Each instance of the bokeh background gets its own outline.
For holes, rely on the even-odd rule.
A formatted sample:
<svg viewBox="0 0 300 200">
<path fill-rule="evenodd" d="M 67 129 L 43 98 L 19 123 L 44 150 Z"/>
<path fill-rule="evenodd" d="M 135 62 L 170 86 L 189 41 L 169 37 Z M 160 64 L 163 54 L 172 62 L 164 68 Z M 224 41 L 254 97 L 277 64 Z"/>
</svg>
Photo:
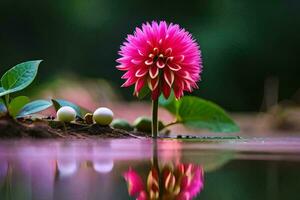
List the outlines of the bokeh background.
<svg viewBox="0 0 300 200">
<path fill-rule="evenodd" d="M 76 76 L 106 80 L 120 98 L 129 101 L 133 100 L 132 89 L 119 89 L 122 82 L 120 78 L 121 73 L 115 69 L 118 50 L 127 34 L 132 33 L 135 27 L 147 21 L 160 20 L 177 23 L 191 32 L 200 45 L 202 50 L 204 62 L 204 70 L 199 89 L 193 94 L 216 102 L 230 111 L 259 111 L 263 109 L 264 99 L 267 93 L 272 93 L 275 101 L 289 100 L 295 102 L 299 101 L 300 89 L 300 58 L 299 54 L 300 38 L 300 1 L 294 0 L 202 0 L 182 1 L 178 0 L 168 1 L 154 0 L 150 1 L 132 0 L 116 0 L 112 1 L 104 0 L 45 0 L 41 1 L 27 0 L 0 0 L 0 70 L 1 74 L 10 67 L 23 61 L 38 59 L 44 60 L 35 84 L 39 86 L 53 82 L 59 77 Z"/>
</svg>

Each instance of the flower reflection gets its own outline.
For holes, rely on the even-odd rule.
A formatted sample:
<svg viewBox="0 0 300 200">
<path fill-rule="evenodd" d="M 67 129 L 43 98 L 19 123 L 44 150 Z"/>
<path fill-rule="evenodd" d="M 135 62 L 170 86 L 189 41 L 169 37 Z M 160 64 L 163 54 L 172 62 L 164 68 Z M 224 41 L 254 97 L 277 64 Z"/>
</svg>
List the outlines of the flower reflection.
<svg viewBox="0 0 300 200">
<path fill-rule="evenodd" d="M 158 199 L 169 200 L 175 199 L 180 200 L 187 200 L 192 199 L 198 195 L 204 186 L 204 172 L 202 167 L 190 163 L 188 164 L 179 164 L 175 167 L 171 166 L 165 166 L 160 170 L 153 166 L 148 175 L 147 180 L 145 185 L 142 178 L 136 171 L 131 168 L 126 172 L 124 173 L 124 177 L 127 183 L 129 195 L 134 197 L 138 200 L 154 200 Z"/>
</svg>

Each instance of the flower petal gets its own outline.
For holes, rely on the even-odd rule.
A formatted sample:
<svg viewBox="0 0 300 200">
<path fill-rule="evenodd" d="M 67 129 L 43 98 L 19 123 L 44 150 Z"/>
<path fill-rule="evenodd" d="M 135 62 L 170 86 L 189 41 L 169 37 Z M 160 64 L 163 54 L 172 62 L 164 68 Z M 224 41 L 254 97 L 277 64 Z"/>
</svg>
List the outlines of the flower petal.
<svg viewBox="0 0 300 200">
<path fill-rule="evenodd" d="M 136 71 L 135 76 L 138 77 L 142 77 L 146 75 L 148 71 L 146 67 L 142 68 L 141 68 Z"/>
<path fill-rule="evenodd" d="M 178 80 L 176 81 L 175 81 L 174 85 L 173 89 L 174 87 L 174 94 L 177 100 L 178 99 L 182 96 L 183 96 L 183 93 L 184 85 L 183 81 L 179 80 Z"/>
<path fill-rule="evenodd" d="M 148 78 L 148 86 L 151 91 L 153 91 L 157 88 L 159 81 L 158 76 L 157 78 L 153 79 Z"/>
<path fill-rule="evenodd" d="M 138 52 L 140 56 L 144 56 L 143 52 L 142 51 L 138 49 Z"/>
<path fill-rule="evenodd" d="M 121 71 L 126 71 L 130 68 L 124 65 L 119 65 L 115 67 L 117 68 L 117 69 Z"/>
<path fill-rule="evenodd" d="M 162 39 L 160 39 L 158 43 L 159 43 L 160 46 L 162 43 Z"/>
<path fill-rule="evenodd" d="M 140 176 L 134 170 L 130 169 L 126 172 L 125 172 L 123 176 L 127 183 L 128 187 L 128 191 L 129 195 L 134 196 L 142 192 L 144 187 L 143 182 Z"/>
<path fill-rule="evenodd" d="M 136 78 L 134 77 L 135 78 L 130 77 L 132 78 L 128 78 L 125 82 L 121 87 L 127 87 L 132 85 L 136 82 Z"/>
<path fill-rule="evenodd" d="M 186 90 L 190 92 L 192 92 L 192 87 L 191 83 L 187 80 L 184 81 L 185 88 L 184 86 L 184 90 Z"/>
<path fill-rule="evenodd" d="M 173 191 L 173 190 L 175 186 L 176 180 L 175 181 L 175 177 L 170 171 L 166 178 L 165 183 L 165 189 L 169 191 Z"/>
<path fill-rule="evenodd" d="M 136 199 L 137 200 L 147 200 L 147 193 L 144 191 L 142 191 L 142 193 L 141 191 Z"/>
<path fill-rule="evenodd" d="M 181 66 L 177 64 L 171 64 L 173 65 L 168 65 L 168 68 L 173 71 L 177 71 L 181 70 Z"/>
<path fill-rule="evenodd" d="M 190 194 L 187 192 L 183 192 L 179 194 L 176 199 L 179 200 L 191 200 Z"/>
<path fill-rule="evenodd" d="M 182 55 L 179 57 L 179 61 L 180 63 L 184 61 L 185 57 L 186 56 Z"/>
<path fill-rule="evenodd" d="M 171 92 L 171 88 L 167 83 L 163 83 L 162 90 L 164 96 L 167 100 L 169 97 Z"/>
<path fill-rule="evenodd" d="M 122 75 L 121 79 L 127 79 L 133 76 L 131 74 L 133 73 L 130 71 L 128 71 Z"/>
<path fill-rule="evenodd" d="M 168 57 L 172 54 L 172 48 L 167 48 L 165 52 L 165 56 L 169 56 Z"/>
<path fill-rule="evenodd" d="M 136 64 L 134 65 L 139 65 L 142 61 L 141 60 L 131 59 L 131 63 Z"/>
<path fill-rule="evenodd" d="M 153 190 L 154 192 L 159 190 L 159 180 L 158 176 L 156 172 L 157 171 L 152 169 L 149 173 L 147 179 L 147 189 L 149 190 Z"/>
<path fill-rule="evenodd" d="M 174 75 L 173 71 L 169 70 L 164 70 L 164 79 L 169 86 L 170 87 L 172 87 L 172 85 L 174 81 Z"/>
<path fill-rule="evenodd" d="M 145 64 L 145 65 L 149 66 L 153 64 L 153 59 L 149 59 L 144 62 Z"/>
<path fill-rule="evenodd" d="M 184 72 L 184 76 L 182 77 L 192 82 L 195 82 L 191 76 L 189 72 L 185 71 Z"/>
<path fill-rule="evenodd" d="M 158 87 L 153 91 L 152 92 L 151 99 L 153 100 L 157 100 L 159 98 L 160 92 L 160 88 Z"/>
<path fill-rule="evenodd" d="M 159 69 L 156 67 L 154 66 L 149 69 L 149 74 L 152 80 L 153 79 L 157 77 L 159 73 Z"/>
<path fill-rule="evenodd" d="M 159 68 L 164 68 L 165 66 L 165 64 L 163 60 L 162 59 L 158 59 L 156 63 L 156 66 Z"/>
<path fill-rule="evenodd" d="M 138 94 L 142 88 L 144 86 L 145 82 L 144 78 L 140 78 L 140 80 L 139 78 L 135 84 L 135 88 L 134 91 L 135 95 L 139 95 Z"/>
</svg>

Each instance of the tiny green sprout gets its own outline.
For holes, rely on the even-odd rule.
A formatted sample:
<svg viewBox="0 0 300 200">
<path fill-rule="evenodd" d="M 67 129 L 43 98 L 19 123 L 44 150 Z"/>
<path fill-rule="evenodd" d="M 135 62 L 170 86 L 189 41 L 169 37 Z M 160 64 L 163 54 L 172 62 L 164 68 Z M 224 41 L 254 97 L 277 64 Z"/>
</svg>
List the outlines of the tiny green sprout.
<svg viewBox="0 0 300 200">
<path fill-rule="evenodd" d="M 76 116 L 76 112 L 72 107 L 68 106 L 63 106 L 65 107 L 61 107 L 57 112 L 57 118 L 59 121 L 66 122 L 70 122 L 75 120 Z"/>
<path fill-rule="evenodd" d="M 93 119 L 95 123 L 96 121 L 96 123 L 104 126 L 108 125 L 112 122 L 114 114 L 113 114 L 112 110 L 108 109 L 110 108 L 103 107 L 99 107 L 101 108 L 96 109 L 94 113 L 93 114 Z"/>
<path fill-rule="evenodd" d="M 111 125 L 113 128 L 120 129 L 128 131 L 133 131 L 134 129 L 131 125 L 130 123 L 125 120 L 121 119 L 116 119 L 112 121 Z"/>
<path fill-rule="evenodd" d="M 152 122 L 150 118 L 146 117 L 139 117 L 133 122 L 133 126 L 137 129 L 135 130 L 148 133 L 151 133 L 151 126 Z M 164 125 L 160 120 L 158 123 L 158 129 L 159 131 L 163 129 L 165 127 Z"/>
</svg>

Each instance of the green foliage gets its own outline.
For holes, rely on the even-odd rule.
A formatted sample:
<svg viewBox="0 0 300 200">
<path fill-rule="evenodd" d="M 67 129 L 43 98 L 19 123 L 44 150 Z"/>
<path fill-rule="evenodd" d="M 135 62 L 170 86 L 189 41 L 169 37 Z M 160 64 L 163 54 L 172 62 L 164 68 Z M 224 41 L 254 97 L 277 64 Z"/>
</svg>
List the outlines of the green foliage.
<svg viewBox="0 0 300 200">
<path fill-rule="evenodd" d="M 152 120 L 150 118 L 146 117 L 138 117 L 133 123 L 133 125 L 137 130 L 142 132 L 151 133 L 152 128 L 151 124 L 152 126 Z M 165 127 L 163 123 L 160 120 L 158 123 L 158 129 L 161 130 Z"/>
<path fill-rule="evenodd" d="M 15 117 L 17 116 L 19 112 L 25 105 L 29 103 L 29 101 L 30 101 L 28 97 L 24 96 L 19 96 L 15 98 L 10 102 L 10 103 L 8 107 L 8 109 L 10 116 Z"/>
<path fill-rule="evenodd" d="M 179 104 L 177 100 L 175 98 L 174 92 L 172 91 L 168 99 L 165 99 L 163 95 L 162 94 L 159 98 L 159 105 L 163 107 L 169 111 L 171 113 L 175 115 L 177 115 L 178 108 Z"/>
<path fill-rule="evenodd" d="M 129 131 L 133 131 L 133 128 L 130 123 L 125 120 L 121 119 L 116 119 L 112 121 L 111 126 L 114 128 L 125 130 Z"/>
<path fill-rule="evenodd" d="M 0 112 L 4 113 L 8 113 L 11 117 L 21 117 L 41 111 L 51 106 L 52 103 L 43 100 L 39 100 L 29 103 L 29 98 L 25 96 L 21 96 L 15 97 L 11 102 L 9 96 L 12 93 L 20 91 L 24 89 L 32 83 L 35 78 L 37 74 L 39 65 L 41 62 L 41 60 L 37 60 L 35 61 L 29 61 L 21 63 L 13 67 L 4 74 L 1 78 L 0 97 L 2 97 L 0 104 Z"/>
<path fill-rule="evenodd" d="M 15 66 L 9 70 L 2 76 L 1 80 L 1 84 L 2 88 L 0 90 L 0 97 L 11 93 L 19 91 L 25 88 L 32 83 L 32 82 L 36 76 L 38 69 L 39 63 L 40 65 L 41 60 L 36 60 L 38 61 L 30 61 L 21 63 Z"/>
<path fill-rule="evenodd" d="M 145 85 L 141 90 L 138 95 L 138 98 L 141 99 L 145 98 L 150 92 L 150 90 L 148 86 L 149 85 Z"/>
<path fill-rule="evenodd" d="M 27 115 L 33 114 L 44 110 L 52 106 L 52 102 L 51 102 L 44 100 L 35 100 L 25 105 L 21 110 L 17 116 L 18 117 L 23 117 Z"/>
<path fill-rule="evenodd" d="M 185 126 L 190 128 L 201 129 L 208 129 L 214 132 L 239 132 L 239 127 L 235 123 L 220 106 L 217 105 L 212 102 L 197 97 L 187 96 L 183 97 L 179 100 L 176 100 L 173 96 L 167 100 L 162 97 L 160 99 L 160 105 L 165 108 L 176 117 L 176 122 L 181 123 Z"/>
<path fill-rule="evenodd" d="M 53 105 L 56 111 L 58 111 L 61 107 L 65 106 L 69 106 L 73 108 L 76 112 L 76 115 L 80 117 L 82 117 L 82 115 L 80 107 L 71 102 L 67 101 L 68 100 L 58 99 L 52 99 Z"/>
</svg>

